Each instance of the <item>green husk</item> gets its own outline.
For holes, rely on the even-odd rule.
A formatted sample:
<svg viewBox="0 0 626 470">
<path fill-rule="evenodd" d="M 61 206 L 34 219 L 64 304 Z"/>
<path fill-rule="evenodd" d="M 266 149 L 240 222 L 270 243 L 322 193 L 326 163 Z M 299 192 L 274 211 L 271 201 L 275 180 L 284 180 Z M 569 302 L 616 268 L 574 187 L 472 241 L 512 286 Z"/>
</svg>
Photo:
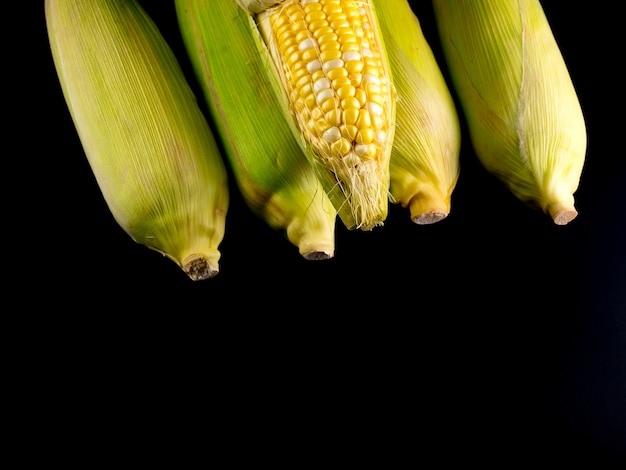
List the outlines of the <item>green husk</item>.
<svg viewBox="0 0 626 470">
<path fill-rule="evenodd" d="M 276 230 L 285 230 L 288 238 L 306 259 L 327 259 L 334 256 L 334 232 L 337 213 L 321 186 L 316 174 L 295 138 L 283 111 L 270 62 L 252 18 L 233 1 L 176 0 L 175 5 L 185 45 L 219 133 L 241 192 L 250 208 Z"/>
</svg>

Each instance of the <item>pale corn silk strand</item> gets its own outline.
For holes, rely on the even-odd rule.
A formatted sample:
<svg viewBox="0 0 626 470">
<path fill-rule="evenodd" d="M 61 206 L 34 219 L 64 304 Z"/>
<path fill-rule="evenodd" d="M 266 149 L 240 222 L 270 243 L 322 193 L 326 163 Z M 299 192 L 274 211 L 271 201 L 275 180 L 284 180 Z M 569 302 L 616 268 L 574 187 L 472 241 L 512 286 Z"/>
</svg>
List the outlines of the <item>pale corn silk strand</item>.
<svg viewBox="0 0 626 470">
<path fill-rule="evenodd" d="M 266 8 L 259 17 L 260 29 L 275 61 L 292 112 L 305 142 L 311 148 L 323 167 L 331 171 L 345 198 L 344 204 L 351 203 L 355 220 L 364 223 L 359 228 L 370 229 L 369 223 L 388 202 L 388 162 L 393 135 L 392 120 L 392 90 L 387 67 L 369 3 L 340 0 L 287 0 L 267 8 L 267 2 L 256 2 L 252 9 Z M 371 225 L 383 223 L 380 219 Z"/>
</svg>

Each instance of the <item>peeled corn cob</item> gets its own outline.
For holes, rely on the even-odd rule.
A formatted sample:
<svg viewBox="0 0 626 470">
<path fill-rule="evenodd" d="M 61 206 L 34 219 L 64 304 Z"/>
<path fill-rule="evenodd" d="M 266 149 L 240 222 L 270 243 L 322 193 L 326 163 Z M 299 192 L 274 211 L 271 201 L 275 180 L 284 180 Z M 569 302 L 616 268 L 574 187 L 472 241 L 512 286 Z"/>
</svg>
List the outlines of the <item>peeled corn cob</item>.
<svg viewBox="0 0 626 470">
<path fill-rule="evenodd" d="M 504 183 L 516 197 L 530 205 L 541 209 L 559 225 L 565 225 L 577 216 L 573 194 L 578 188 L 586 154 L 587 134 L 582 110 L 568 70 L 539 0 L 434 0 L 433 5 L 443 49 L 454 85 L 467 118 L 470 135 L 476 154 L 484 166 Z"/>
<path fill-rule="evenodd" d="M 45 11 L 50 47 L 64 96 L 91 168 L 108 206 L 117 222 L 135 241 L 161 253 L 175 262 L 193 280 L 207 279 L 219 273 L 220 245 L 223 238 L 229 198 L 226 170 L 214 138 L 177 61 L 156 26 L 135 0 L 45 0 Z"/>
<path fill-rule="evenodd" d="M 285 230 L 288 238 L 306 259 L 328 259 L 334 256 L 334 236 L 336 212 L 289 127 L 279 101 L 272 97 L 274 77 L 269 60 L 258 47 L 262 41 L 251 17 L 233 1 L 175 0 L 176 12 L 186 48 L 219 132 L 241 193 L 251 209 L 275 229 Z"/>
<path fill-rule="evenodd" d="M 255 16 L 255 20 L 274 61 L 276 78 L 282 86 L 290 121 L 296 124 L 298 137 L 305 149 L 305 153 L 318 171 L 318 176 L 346 227 L 368 230 L 383 224 L 388 212 L 389 180 L 389 162 L 395 127 L 395 98 L 385 54 L 374 12 L 369 0 L 237 0 L 242 7 Z"/>
<path fill-rule="evenodd" d="M 424 36 L 418 19 L 413 12 L 408 0 L 373 0 L 378 16 L 382 36 L 387 52 L 391 72 L 397 95 L 396 114 L 396 128 L 390 163 L 390 188 L 392 201 L 410 209 L 410 218 L 417 224 L 430 224 L 441 220 L 449 215 L 451 204 L 451 197 L 459 175 L 460 137 L 460 125 L 455 105 L 445 80 L 429 44 Z"/>
</svg>

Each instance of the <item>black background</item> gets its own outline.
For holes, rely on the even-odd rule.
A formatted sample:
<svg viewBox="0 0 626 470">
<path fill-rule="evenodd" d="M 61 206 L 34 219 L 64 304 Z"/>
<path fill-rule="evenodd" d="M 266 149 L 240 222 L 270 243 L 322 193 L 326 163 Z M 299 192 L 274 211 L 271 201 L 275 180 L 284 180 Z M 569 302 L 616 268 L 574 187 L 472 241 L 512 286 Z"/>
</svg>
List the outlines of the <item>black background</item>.
<svg viewBox="0 0 626 470">
<path fill-rule="evenodd" d="M 81 390 L 70 394 L 96 420 L 126 422 L 130 408 L 133 422 L 158 426 L 165 417 L 197 415 L 201 427 L 221 429 L 225 445 L 266 433 L 270 424 L 282 430 L 274 438 L 297 448 L 302 429 L 321 429 L 303 453 L 315 457 L 355 437 L 373 445 L 352 451 L 357 455 L 389 452 L 383 441 L 418 462 L 435 456 L 445 462 L 457 457 L 476 462 L 595 463 L 601 469 L 624 461 L 626 437 L 626 273 L 623 123 L 623 88 L 616 68 L 622 41 L 615 42 L 611 19 L 589 4 L 545 0 L 544 7 L 571 73 L 586 116 L 589 136 L 587 159 L 576 200 L 579 217 L 566 226 L 555 226 L 547 215 L 525 207 L 478 164 L 464 124 L 460 174 L 448 219 L 429 226 L 414 225 L 405 209 L 392 205 L 386 225 L 371 232 L 350 232 L 337 223 L 335 258 L 323 261 L 305 261 L 290 243 L 247 210 L 233 182 L 219 274 L 211 280 L 192 282 L 170 261 L 131 240 L 114 221 L 92 175 L 63 98 L 48 47 L 42 2 L 32 10 L 27 26 L 28 52 L 16 78 L 23 90 L 10 98 L 18 103 L 8 140 L 19 141 L 4 156 L 17 165 L 16 180 L 5 173 L 5 186 L 13 188 L 6 213 L 11 227 L 5 269 L 14 281 L 6 293 L 20 292 L 9 310 L 38 312 L 21 317 L 21 349 L 32 353 L 31 369 L 38 384 L 61 389 L 76 378 Z M 201 96 L 183 48 L 172 1 L 142 1 L 174 50 L 197 95 Z M 411 2 L 446 76 L 429 1 Z M 57 414 L 44 404 L 40 413 Z M 281 447 L 271 446 L 265 459 Z"/>
</svg>

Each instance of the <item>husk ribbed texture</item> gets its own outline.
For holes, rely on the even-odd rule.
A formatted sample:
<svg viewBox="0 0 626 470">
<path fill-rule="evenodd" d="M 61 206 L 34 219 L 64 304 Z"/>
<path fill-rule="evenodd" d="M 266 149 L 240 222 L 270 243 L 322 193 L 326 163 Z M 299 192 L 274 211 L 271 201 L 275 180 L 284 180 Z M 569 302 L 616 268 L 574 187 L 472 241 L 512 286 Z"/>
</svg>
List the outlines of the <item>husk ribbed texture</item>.
<svg viewBox="0 0 626 470">
<path fill-rule="evenodd" d="M 252 17 L 234 2 L 219 1 L 177 0 L 175 4 L 179 22 L 185 45 L 224 146 L 239 187 L 249 207 L 274 229 L 282 230 L 306 259 L 327 259 L 334 256 L 334 235 L 336 212 L 323 189 L 312 166 L 302 152 L 283 110 L 279 86 L 276 82 L 270 59 Z"/>
<path fill-rule="evenodd" d="M 175 57 L 154 23 L 135 0 L 46 0 L 45 9 L 51 49 L 64 95 L 90 165 L 105 199 L 116 221 L 136 241 L 166 255 L 182 267 L 193 280 L 215 276 L 219 269 L 219 245 L 223 239 L 228 201 L 227 173 L 215 140 Z"/>
<path fill-rule="evenodd" d="M 538 207 L 550 215 L 556 224 L 565 225 L 577 216 L 573 196 L 579 185 L 585 160 L 587 137 L 583 112 L 565 62 L 539 0 L 434 0 L 433 5 L 445 56 L 468 123 L 471 139 L 477 155 L 486 168 L 502 181 L 517 197 L 533 207 Z"/>
<path fill-rule="evenodd" d="M 430 46 L 424 36 L 418 19 L 413 12 L 408 0 L 374 0 L 373 4 L 376 10 L 389 60 L 392 78 L 397 94 L 396 117 L 397 122 L 390 164 L 390 189 L 393 202 L 409 208 L 411 219 L 418 224 L 429 224 L 442 220 L 450 213 L 451 197 L 459 175 L 459 160 L 461 139 L 458 115 L 447 84 Z"/>
</svg>

